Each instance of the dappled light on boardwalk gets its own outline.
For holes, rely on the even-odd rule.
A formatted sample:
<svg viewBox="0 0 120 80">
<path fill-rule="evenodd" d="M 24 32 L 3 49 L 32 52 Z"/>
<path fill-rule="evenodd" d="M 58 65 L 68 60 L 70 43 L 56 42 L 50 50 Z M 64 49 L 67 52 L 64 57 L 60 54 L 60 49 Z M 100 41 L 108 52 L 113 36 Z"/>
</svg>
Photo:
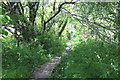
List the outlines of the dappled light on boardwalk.
<svg viewBox="0 0 120 80">
<path fill-rule="evenodd" d="M 39 67 L 34 71 L 30 77 L 31 78 L 48 78 L 51 74 L 53 70 L 57 65 L 58 64 L 60 63 L 60 59 L 62 58 L 58 57 L 55 57 L 55 58 L 46 63 Z M 31 80 L 30 78 L 29 80 Z"/>
<path fill-rule="evenodd" d="M 71 48 L 71 41 L 69 39 L 68 42 L 65 44 L 67 45 L 66 50 L 70 50 Z"/>
</svg>

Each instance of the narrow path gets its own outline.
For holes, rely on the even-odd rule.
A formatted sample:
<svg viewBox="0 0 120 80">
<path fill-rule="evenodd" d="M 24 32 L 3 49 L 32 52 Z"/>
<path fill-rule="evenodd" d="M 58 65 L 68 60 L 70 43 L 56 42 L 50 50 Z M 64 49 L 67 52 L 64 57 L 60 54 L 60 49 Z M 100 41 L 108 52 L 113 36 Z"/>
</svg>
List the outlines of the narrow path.
<svg viewBox="0 0 120 80">
<path fill-rule="evenodd" d="M 29 80 L 36 80 L 38 78 L 48 78 L 52 73 L 54 68 L 60 63 L 61 59 L 61 57 L 56 57 L 50 60 L 50 61 L 35 69 L 35 70 L 30 77 Z M 71 42 L 69 39 L 66 44 L 67 46 L 65 51 L 62 52 L 62 56 L 67 55 L 66 49 L 67 50 L 70 50 L 71 48 Z"/>
</svg>

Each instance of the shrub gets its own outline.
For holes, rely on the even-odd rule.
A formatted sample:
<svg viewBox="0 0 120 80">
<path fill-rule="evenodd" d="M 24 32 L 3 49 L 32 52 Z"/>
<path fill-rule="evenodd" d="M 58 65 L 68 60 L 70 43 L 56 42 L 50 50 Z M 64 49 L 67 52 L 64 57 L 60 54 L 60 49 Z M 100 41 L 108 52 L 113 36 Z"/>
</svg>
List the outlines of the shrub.
<svg viewBox="0 0 120 80">
<path fill-rule="evenodd" d="M 56 35 L 52 33 L 48 32 L 44 32 L 44 34 L 39 33 L 42 35 L 36 37 L 34 41 L 35 41 L 35 43 L 43 45 L 43 47 L 46 51 L 46 54 L 51 54 L 56 55 L 57 54 L 61 54 L 65 48 L 66 43 L 65 45 L 66 41 L 67 40 L 65 40 L 61 37 L 59 37 Z"/>
<path fill-rule="evenodd" d="M 3 48 L 2 52 L 3 56 L 2 54 L 2 61 L 3 65 L 2 63 L 3 71 L 3 78 L 25 78 L 29 77 L 33 70 L 37 67 L 43 64 L 47 61 L 49 60 L 47 59 L 54 58 L 52 57 L 57 56 L 61 54 L 65 47 L 65 40 L 64 40 L 61 38 L 60 38 L 54 34 L 50 33 L 46 33 L 45 31 L 44 35 L 37 36 L 36 38 L 31 39 L 31 41 L 27 43 L 26 42 L 22 42 L 19 47 L 16 47 L 16 43 L 17 41 L 12 37 L 14 36 L 8 36 L 5 38 L 1 38 L 2 44 L 2 50 Z"/>
<path fill-rule="evenodd" d="M 27 78 L 32 72 L 35 68 L 41 65 L 47 61 L 49 59 L 45 56 L 47 55 L 44 55 L 45 49 L 44 51 L 43 46 L 40 45 L 32 47 L 30 46 L 33 44 L 29 43 L 24 43 L 22 44 L 18 47 L 16 47 L 16 46 L 15 42 L 16 43 L 15 39 L 8 37 L 4 38 L 6 39 L 2 39 L 2 62 L 3 78 Z"/>
<path fill-rule="evenodd" d="M 113 43 L 113 45 L 107 44 L 101 41 L 97 41 L 89 39 L 89 41 L 88 39 L 85 43 L 85 41 L 80 40 L 81 42 L 75 46 L 74 46 L 73 50 L 69 51 L 68 55 L 67 55 L 64 57 L 63 58 L 60 65 L 59 65 L 55 71 L 55 73 L 50 77 L 59 78 L 117 78 L 118 76 L 118 57 L 116 53 L 117 53 L 117 49 L 115 47 Z"/>
</svg>

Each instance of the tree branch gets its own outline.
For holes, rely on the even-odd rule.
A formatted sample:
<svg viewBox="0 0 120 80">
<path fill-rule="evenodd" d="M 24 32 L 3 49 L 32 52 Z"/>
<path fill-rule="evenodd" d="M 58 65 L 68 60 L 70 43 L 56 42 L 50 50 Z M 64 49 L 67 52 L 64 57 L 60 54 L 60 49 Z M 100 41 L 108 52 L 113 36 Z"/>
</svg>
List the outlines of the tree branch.
<svg viewBox="0 0 120 80">
<path fill-rule="evenodd" d="M 112 29 L 108 27 L 112 27 L 110 26 L 105 26 L 100 24 L 100 23 L 90 20 L 87 18 L 83 16 L 80 16 L 79 14 L 79 16 L 70 12 L 65 9 L 63 9 L 64 11 L 65 12 L 71 15 L 71 16 L 79 21 L 80 19 L 78 18 L 84 18 L 80 21 L 88 22 L 94 24 L 103 28 L 109 30 L 113 32 L 113 31 L 117 31 L 119 29 L 120 29 L 120 28 L 119 28 Z"/>
<path fill-rule="evenodd" d="M 46 24 L 59 14 L 63 5 L 68 4 L 75 4 L 77 2 L 64 2 L 58 7 L 58 11 L 46 21 L 45 22 L 44 24 L 46 25 Z"/>
</svg>

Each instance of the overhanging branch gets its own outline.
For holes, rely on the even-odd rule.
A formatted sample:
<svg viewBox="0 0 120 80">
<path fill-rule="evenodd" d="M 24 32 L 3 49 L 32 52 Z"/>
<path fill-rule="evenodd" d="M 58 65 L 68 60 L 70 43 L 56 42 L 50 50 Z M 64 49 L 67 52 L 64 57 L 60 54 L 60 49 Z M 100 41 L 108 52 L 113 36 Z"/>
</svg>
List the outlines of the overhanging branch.
<svg viewBox="0 0 120 80">
<path fill-rule="evenodd" d="M 63 11 L 71 15 L 71 16 L 79 21 L 81 20 L 78 18 L 84 18 L 80 21 L 88 22 L 96 25 L 108 30 L 112 31 L 114 33 L 113 31 L 117 31 L 119 29 L 120 29 L 120 28 L 119 28 L 112 29 L 107 27 L 112 27 L 110 26 L 105 26 L 100 24 L 100 23 L 90 20 L 87 18 L 83 16 L 79 15 L 79 16 L 70 12 L 70 11 L 65 10 L 67 9 L 62 9 Z"/>
<path fill-rule="evenodd" d="M 68 4 L 75 4 L 77 2 L 64 2 L 58 7 L 58 11 L 46 21 L 45 22 L 44 24 L 46 25 L 46 24 L 59 14 L 63 5 Z"/>
</svg>

